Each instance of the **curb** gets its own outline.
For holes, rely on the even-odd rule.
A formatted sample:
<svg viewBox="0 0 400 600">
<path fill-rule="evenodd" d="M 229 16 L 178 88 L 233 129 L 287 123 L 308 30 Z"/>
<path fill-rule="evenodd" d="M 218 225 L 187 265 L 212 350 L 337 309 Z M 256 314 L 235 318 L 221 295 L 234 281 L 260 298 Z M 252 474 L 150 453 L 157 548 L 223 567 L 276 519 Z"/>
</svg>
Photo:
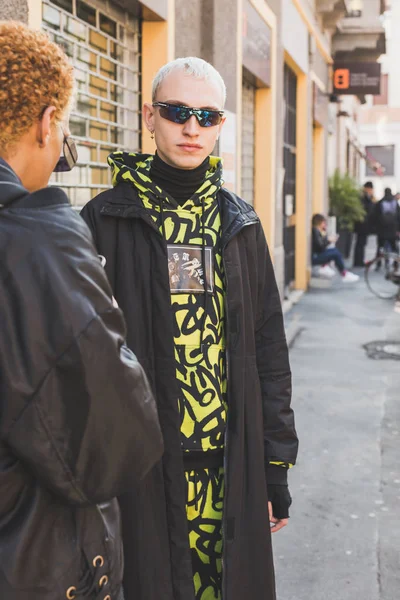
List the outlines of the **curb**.
<svg viewBox="0 0 400 600">
<path fill-rule="evenodd" d="M 297 319 L 295 319 L 286 326 L 285 328 L 287 344 L 290 349 L 294 344 L 297 339 L 305 329 L 300 323 L 301 319 L 300 317 Z"/>
<path fill-rule="evenodd" d="M 285 326 L 286 338 L 289 349 L 292 347 L 296 339 L 297 339 L 304 329 L 301 324 L 301 316 L 295 312 L 289 319 L 285 319 Z M 289 293 L 289 298 L 285 299 L 282 305 L 283 314 L 284 316 L 288 315 L 289 311 L 300 301 L 303 296 L 304 292 L 303 290 L 295 290 Z"/>
<path fill-rule="evenodd" d="M 291 292 L 290 291 L 289 297 L 283 301 L 282 306 L 282 310 L 284 315 L 288 313 L 288 311 L 292 309 L 294 305 L 295 305 L 299 302 L 305 292 L 302 290 L 295 290 Z"/>
</svg>

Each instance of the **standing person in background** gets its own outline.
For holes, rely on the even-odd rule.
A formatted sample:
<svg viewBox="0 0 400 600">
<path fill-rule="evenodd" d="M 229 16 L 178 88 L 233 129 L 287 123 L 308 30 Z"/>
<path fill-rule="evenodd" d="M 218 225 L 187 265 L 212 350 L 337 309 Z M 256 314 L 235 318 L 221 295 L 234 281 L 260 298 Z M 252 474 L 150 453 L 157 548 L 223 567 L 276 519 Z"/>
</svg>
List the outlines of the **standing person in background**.
<svg viewBox="0 0 400 600">
<path fill-rule="evenodd" d="M 125 326 L 121 311 L 113 306 L 111 290 L 85 224 L 73 210 L 63 190 L 47 185 L 53 170 L 70 171 L 78 157 L 69 132 L 68 119 L 74 84 L 73 68 L 63 51 L 44 34 L 12 21 L 0 23 L 0 473 L 0 600 L 122 600 L 123 557 L 119 508 L 115 497 L 143 477 L 162 455 L 162 441 L 155 404 L 143 370 L 134 355 L 124 344 Z"/>
<path fill-rule="evenodd" d="M 364 186 L 360 200 L 365 211 L 365 219 L 356 223 L 354 230 L 356 234 L 356 241 L 354 255 L 354 267 L 365 267 L 365 249 L 369 233 L 370 233 L 371 217 L 374 205 L 373 198 L 373 184 L 371 181 L 367 181 Z"/>
<path fill-rule="evenodd" d="M 390 188 L 385 188 L 384 197 L 375 205 L 372 220 L 377 233 L 378 241 L 377 251 L 379 255 L 381 248 L 393 252 L 397 252 L 398 237 L 400 230 L 400 206 L 396 197 L 394 197 Z M 381 266 L 378 261 L 377 268 Z"/>
<path fill-rule="evenodd" d="M 120 498 L 126 556 L 124 587 L 126 600 L 275 600 L 271 534 L 287 525 L 291 500 L 287 482 L 287 469 L 295 462 L 298 444 L 291 407 L 291 375 L 280 299 L 267 244 L 259 218 L 249 204 L 223 188 L 221 159 L 211 155 L 224 123 L 225 85 L 219 73 L 209 64 L 198 58 L 177 59 L 163 67 L 154 79 L 152 101 L 143 106 L 144 123 L 155 138 L 157 153 L 152 156 L 118 151 L 109 157 L 114 187 L 95 198 L 81 212 L 91 229 L 99 252 L 107 258 L 106 269 L 117 300 L 128 321 L 128 341 L 148 373 L 156 394 L 165 445 L 164 461 L 154 468 L 144 482 Z M 141 315 L 142 329 L 135 328 L 137 315 Z"/>
</svg>

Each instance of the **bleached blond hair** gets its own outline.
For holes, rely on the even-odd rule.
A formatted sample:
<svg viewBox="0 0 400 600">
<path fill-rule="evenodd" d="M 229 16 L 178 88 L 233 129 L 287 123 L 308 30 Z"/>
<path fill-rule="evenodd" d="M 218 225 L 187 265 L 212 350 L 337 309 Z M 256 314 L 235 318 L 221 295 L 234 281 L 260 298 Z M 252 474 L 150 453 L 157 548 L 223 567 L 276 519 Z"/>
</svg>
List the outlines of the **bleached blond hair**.
<svg viewBox="0 0 400 600">
<path fill-rule="evenodd" d="M 159 70 L 154 78 L 152 86 L 152 101 L 156 102 L 157 93 L 162 83 L 171 72 L 180 70 L 189 75 L 199 79 L 203 79 L 207 81 L 214 81 L 217 83 L 221 90 L 223 98 L 223 107 L 226 100 L 226 86 L 222 77 L 218 71 L 209 63 L 202 59 L 197 57 L 186 57 L 184 58 L 178 58 L 166 64 Z"/>
</svg>

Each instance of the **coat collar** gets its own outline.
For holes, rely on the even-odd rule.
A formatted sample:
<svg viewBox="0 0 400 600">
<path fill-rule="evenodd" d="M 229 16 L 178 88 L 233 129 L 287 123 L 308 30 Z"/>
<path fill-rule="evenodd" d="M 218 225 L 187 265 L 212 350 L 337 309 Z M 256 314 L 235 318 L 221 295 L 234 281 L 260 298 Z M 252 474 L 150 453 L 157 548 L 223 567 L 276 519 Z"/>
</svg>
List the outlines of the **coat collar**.
<svg viewBox="0 0 400 600">
<path fill-rule="evenodd" d="M 13 208 L 23 209 L 42 208 L 58 205 L 69 204 L 69 201 L 65 193 L 60 188 L 45 188 L 37 191 L 31 194 L 24 187 L 18 177 L 8 164 L 4 160 L 0 158 L 0 209 Z"/>
<path fill-rule="evenodd" d="M 259 218 L 252 207 L 240 198 L 225 188 L 223 188 L 216 194 L 221 212 L 222 230 L 222 240 L 224 245 L 241 229 L 246 226 L 259 223 Z M 140 218 L 147 222 L 155 230 L 159 231 L 153 220 L 150 217 L 135 189 L 131 184 L 122 182 L 112 189 L 100 211 L 101 215 L 118 218 Z"/>
<path fill-rule="evenodd" d="M 4 159 L 0 158 L 0 208 L 4 208 L 13 202 L 24 196 L 29 192 L 23 187 L 22 183 L 16 174 L 10 166 Z"/>
</svg>

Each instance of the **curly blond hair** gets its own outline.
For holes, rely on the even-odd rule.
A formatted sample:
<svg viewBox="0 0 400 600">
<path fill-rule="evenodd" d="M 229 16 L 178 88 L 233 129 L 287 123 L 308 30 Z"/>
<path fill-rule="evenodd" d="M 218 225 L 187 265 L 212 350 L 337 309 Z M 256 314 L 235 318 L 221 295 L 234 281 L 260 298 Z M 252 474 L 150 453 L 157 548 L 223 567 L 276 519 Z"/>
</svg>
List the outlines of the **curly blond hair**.
<svg viewBox="0 0 400 600">
<path fill-rule="evenodd" d="M 8 21 L 0 21 L 0 152 L 11 152 L 11 147 L 21 138 L 40 117 L 47 106 L 55 106 L 56 110 L 55 117 L 56 121 L 63 118 L 71 102 L 74 88 L 74 77 L 73 68 L 63 50 L 49 39 L 45 33 L 33 30 L 20 22 Z"/>
</svg>

